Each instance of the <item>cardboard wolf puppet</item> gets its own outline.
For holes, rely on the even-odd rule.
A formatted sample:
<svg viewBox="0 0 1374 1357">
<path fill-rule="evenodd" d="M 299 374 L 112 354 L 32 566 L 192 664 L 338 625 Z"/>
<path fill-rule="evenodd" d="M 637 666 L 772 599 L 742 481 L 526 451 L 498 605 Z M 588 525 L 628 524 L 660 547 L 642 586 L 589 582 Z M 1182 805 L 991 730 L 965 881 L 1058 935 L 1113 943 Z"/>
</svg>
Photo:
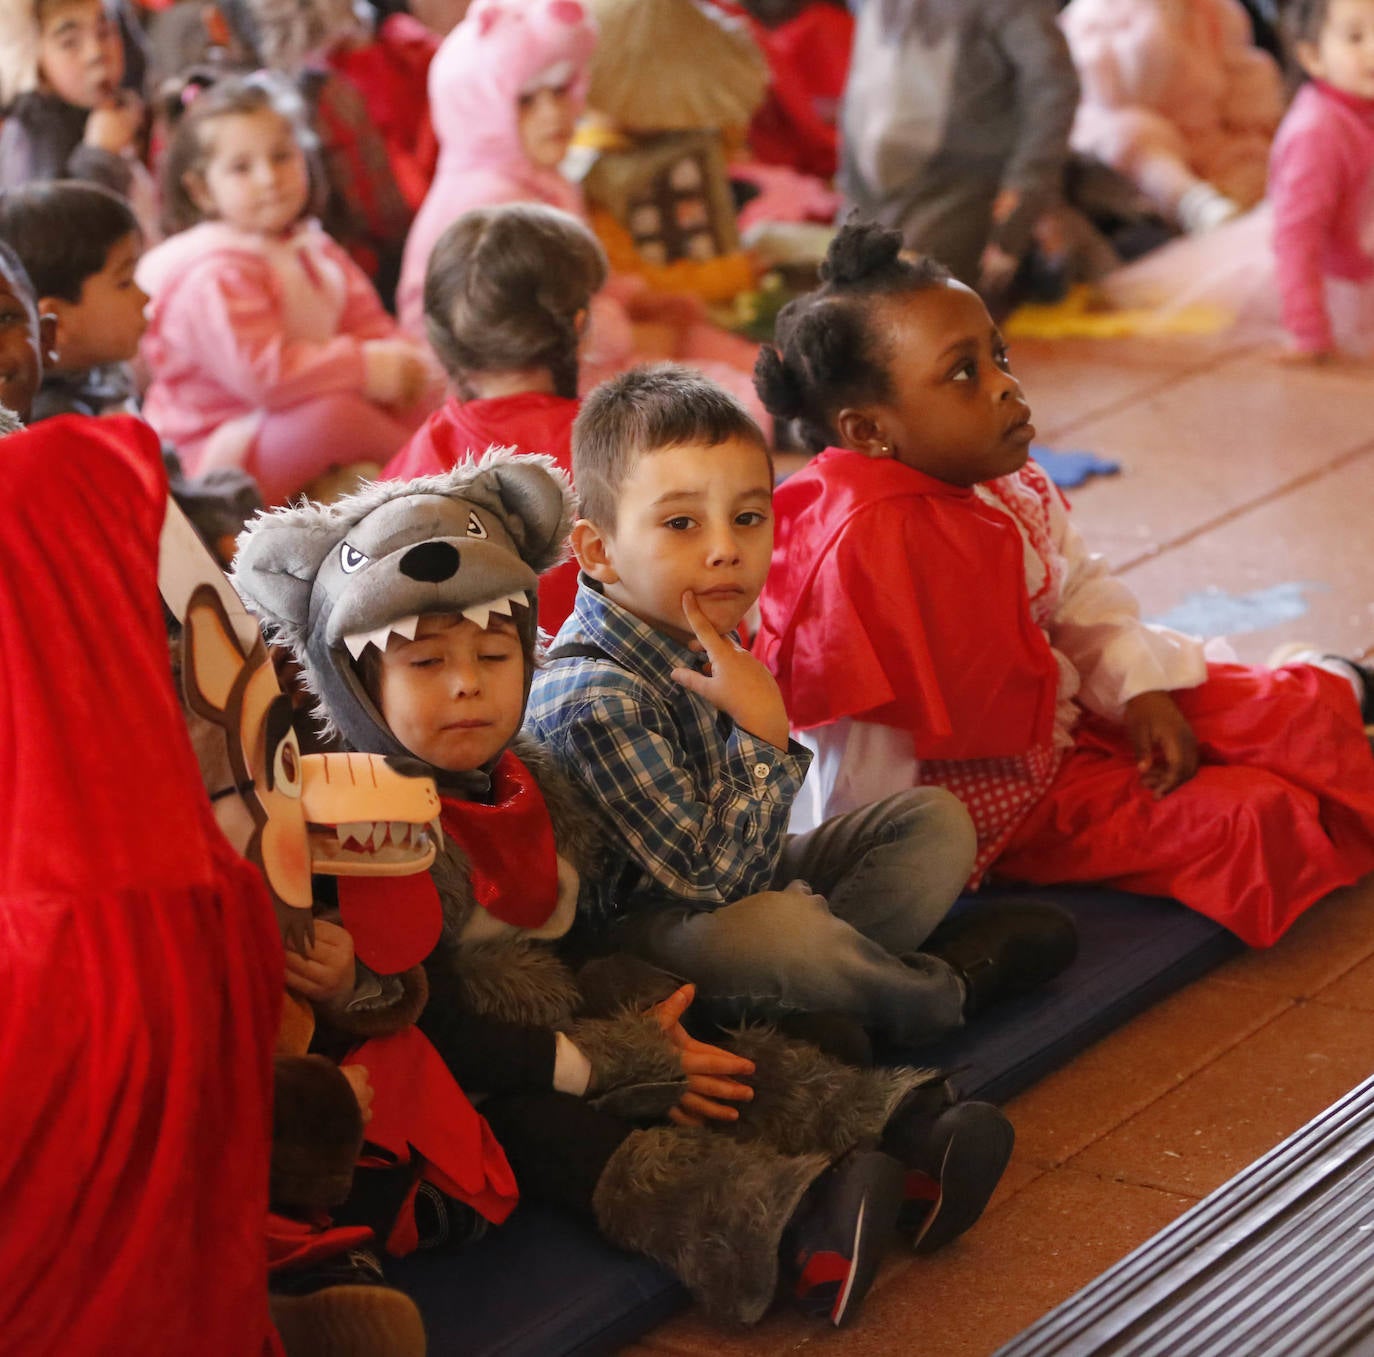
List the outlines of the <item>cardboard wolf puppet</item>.
<svg viewBox="0 0 1374 1357">
<path fill-rule="evenodd" d="M 417 1021 L 470 1094 L 485 1094 L 482 1110 L 508 1155 L 524 1198 L 549 1200 L 595 1224 L 609 1241 L 660 1260 L 714 1316 L 751 1323 L 765 1313 L 782 1279 L 805 1308 L 840 1322 L 855 1312 L 894 1222 L 927 1249 L 955 1236 L 978 1216 L 1010 1152 L 1011 1129 L 995 1108 L 954 1101 L 946 1083 L 928 1070 L 855 1070 L 763 1027 L 739 1032 L 733 1046 L 754 1063 L 753 1098 L 717 1130 L 670 1124 L 668 1114 L 686 1090 L 682 1050 L 655 1010 L 679 981 L 624 958 L 602 957 L 574 974 L 557 949 L 572 922 L 581 878 L 597 870 L 599 825 L 535 745 L 518 737 L 478 767 L 425 766 L 440 789 L 445 836 L 432 872 L 442 921 L 433 947 L 391 946 L 386 883 L 341 903 L 359 955 L 388 985 L 422 968 L 431 998 Z M 326 508 L 308 505 L 260 516 L 241 537 L 234 581 L 244 598 L 301 662 L 327 725 L 352 748 L 414 759 L 381 716 L 377 664 L 433 631 L 426 618 L 486 630 L 494 614 L 518 634 L 526 697 L 535 660 L 537 576 L 560 559 L 571 519 L 571 491 L 549 459 L 495 450 L 444 475 L 376 485 Z"/>
</svg>

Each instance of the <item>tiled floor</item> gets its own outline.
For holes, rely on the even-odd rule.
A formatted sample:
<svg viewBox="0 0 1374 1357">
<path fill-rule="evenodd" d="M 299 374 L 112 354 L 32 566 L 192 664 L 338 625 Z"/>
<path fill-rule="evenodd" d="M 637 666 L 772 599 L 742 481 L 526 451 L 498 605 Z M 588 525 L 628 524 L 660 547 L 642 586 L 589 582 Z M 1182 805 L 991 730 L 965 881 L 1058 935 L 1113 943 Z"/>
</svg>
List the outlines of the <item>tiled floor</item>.
<svg viewBox="0 0 1374 1357">
<path fill-rule="evenodd" d="M 890 1258 L 855 1328 L 836 1333 L 779 1313 L 748 1333 L 721 1333 L 689 1313 L 663 1326 L 629 1353 L 758 1357 L 787 1353 L 983 1357 L 1374 1071 L 1374 880 L 1322 902 L 1272 951 L 1241 956 L 1112 1035 L 1009 1105 L 1019 1138 L 1009 1173 L 981 1224 L 941 1256 Z M 1254 663 L 1281 641 L 1305 637 L 1353 654 L 1374 644 L 1374 370 L 1293 371 L 1272 361 L 1273 327 L 1260 308 L 1250 307 L 1241 324 L 1223 335 L 1169 340 L 1018 342 L 1012 356 L 1035 409 L 1041 440 L 1061 449 L 1083 448 L 1123 462 L 1122 475 L 1085 486 L 1072 495 L 1078 527 L 1137 590 L 1147 616 L 1162 616 L 1188 602 L 1203 617 L 1242 619 L 1229 638 L 1240 659 Z M 1184 259 L 1152 265 L 1151 278 L 1186 275 L 1197 263 Z"/>
</svg>

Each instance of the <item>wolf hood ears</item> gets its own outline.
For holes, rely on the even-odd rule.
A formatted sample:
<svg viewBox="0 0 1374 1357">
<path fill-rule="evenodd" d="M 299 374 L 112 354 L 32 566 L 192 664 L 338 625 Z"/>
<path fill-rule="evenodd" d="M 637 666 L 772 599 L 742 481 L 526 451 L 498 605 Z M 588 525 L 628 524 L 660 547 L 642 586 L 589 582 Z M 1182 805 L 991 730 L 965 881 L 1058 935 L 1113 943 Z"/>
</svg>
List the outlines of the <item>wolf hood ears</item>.
<svg viewBox="0 0 1374 1357">
<path fill-rule="evenodd" d="M 564 559 L 575 505 L 569 481 L 549 457 L 494 447 L 479 459 L 442 474 L 407 481 L 373 483 L 331 505 L 306 504 L 260 515 L 241 533 L 231 581 L 271 634 L 291 648 L 320 702 L 325 723 L 359 751 L 410 756 L 384 725 L 352 664 L 371 643 L 383 651 L 393 629 L 413 638 L 418 616 L 440 613 L 462 614 L 485 627 L 492 611 L 513 617 L 526 654 L 526 687 L 530 681 L 535 642 L 538 575 Z"/>
</svg>

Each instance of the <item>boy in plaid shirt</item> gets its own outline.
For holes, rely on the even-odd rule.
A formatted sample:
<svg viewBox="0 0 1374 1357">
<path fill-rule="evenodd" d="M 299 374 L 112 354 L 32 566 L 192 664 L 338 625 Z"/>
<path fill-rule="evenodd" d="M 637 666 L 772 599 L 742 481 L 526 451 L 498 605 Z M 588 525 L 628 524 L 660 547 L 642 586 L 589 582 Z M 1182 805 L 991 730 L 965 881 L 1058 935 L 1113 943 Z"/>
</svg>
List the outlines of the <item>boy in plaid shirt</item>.
<svg viewBox="0 0 1374 1357">
<path fill-rule="evenodd" d="M 970 873 L 975 849 L 971 821 L 960 802 L 944 790 L 917 786 L 789 837 L 786 822 L 811 758 L 789 735 L 788 718 L 773 676 L 732 635 L 761 591 L 772 553 L 772 462 L 761 432 L 734 398 L 688 369 L 665 365 L 630 371 L 590 394 L 573 429 L 573 477 L 583 504 L 571 541 L 582 571 L 575 607 L 533 682 L 527 719 L 532 731 L 599 808 L 619 852 L 604 878 L 597 918 L 616 943 L 696 982 L 700 996 L 735 1016 L 822 1012 L 845 1014 L 909 1046 L 960 1027 L 966 1015 L 1007 994 L 1022 992 L 1061 970 L 1075 950 L 1072 923 L 1061 909 L 1033 902 L 971 907 L 936 931 Z"/>
</svg>

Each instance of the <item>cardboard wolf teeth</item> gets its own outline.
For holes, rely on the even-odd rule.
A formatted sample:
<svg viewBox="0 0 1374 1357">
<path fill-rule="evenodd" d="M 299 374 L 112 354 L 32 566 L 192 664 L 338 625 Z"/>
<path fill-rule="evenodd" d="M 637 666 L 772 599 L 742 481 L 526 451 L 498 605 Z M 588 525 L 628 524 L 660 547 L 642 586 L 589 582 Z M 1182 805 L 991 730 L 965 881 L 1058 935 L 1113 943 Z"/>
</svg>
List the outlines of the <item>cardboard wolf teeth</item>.
<svg viewBox="0 0 1374 1357">
<path fill-rule="evenodd" d="M 464 615 L 485 628 L 492 613 L 513 617 L 527 655 L 532 654 L 536 631 L 535 593 L 538 575 L 563 560 L 574 505 L 568 480 L 549 457 L 519 455 L 508 449 L 489 449 L 482 458 L 444 474 L 403 482 L 376 483 L 329 506 L 309 505 L 262 514 L 241 535 L 232 580 L 242 597 L 273 635 L 291 647 L 306 669 L 322 705 L 322 720 L 351 746 L 411 758 L 382 722 L 352 664 L 371 644 L 383 651 L 393 631 L 412 639 L 421 616 L 440 613 Z"/>
<path fill-rule="evenodd" d="M 359 754 L 302 754 L 290 722 L 290 704 L 281 690 L 260 631 L 175 503 L 169 501 L 159 549 L 159 586 L 164 600 L 182 626 L 182 670 L 187 710 L 220 734 L 213 754 L 201 748 L 202 771 L 217 823 L 235 849 L 261 868 L 285 939 L 300 950 L 311 933 L 311 872 L 345 876 L 399 876 L 424 872 L 434 860 L 438 842 L 438 795 L 430 778 L 403 776 L 377 757 Z M 355 830 L 352 843 L 344 843 L 343 829 Z"/>
</svg>

